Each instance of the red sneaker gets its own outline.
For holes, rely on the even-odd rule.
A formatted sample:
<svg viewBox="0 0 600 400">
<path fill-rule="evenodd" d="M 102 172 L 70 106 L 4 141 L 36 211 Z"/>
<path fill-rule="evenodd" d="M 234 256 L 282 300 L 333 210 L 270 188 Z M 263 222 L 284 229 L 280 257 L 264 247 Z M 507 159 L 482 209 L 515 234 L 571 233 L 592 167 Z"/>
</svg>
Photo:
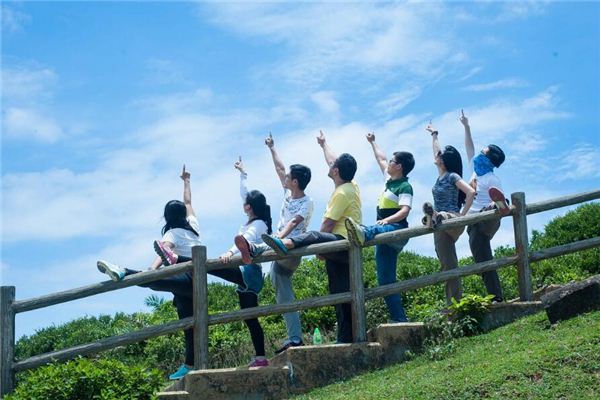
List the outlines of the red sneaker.
<svg viewBox="0 0 600 400">
<path fill-rule="evenodd" d="M 243 235 L 236 235 L 234 239 L 235 246 L 240 250 L 241 255 L 243 263 L 247 265 L 252 263 L 252 259 L 250 249 L 250 245 Z"/>
<path fill-rule="evenodd" d="M 495 204 L 497 209 L 498 209 L 501 216 L 506 216 L 510 214 L 510 209 L 508 205 L 507 201 L 502 191 L 495 187 L 491 187 L 488 191 L 489 195 L 491 199 Z"/>
</svg>

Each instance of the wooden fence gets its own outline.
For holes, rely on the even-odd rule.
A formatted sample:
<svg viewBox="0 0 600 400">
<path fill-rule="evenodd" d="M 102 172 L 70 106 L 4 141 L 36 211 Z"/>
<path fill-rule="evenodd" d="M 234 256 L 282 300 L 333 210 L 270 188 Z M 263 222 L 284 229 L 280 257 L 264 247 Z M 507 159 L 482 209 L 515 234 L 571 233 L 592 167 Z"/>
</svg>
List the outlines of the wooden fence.
<svg viewBox="0 0 600 400">
<path fill-rule="evenodd" d="M 217 259 L 207 259 L 205 246 L 197 246 L 192 249 L 192 261 L 153 271 L 144 272 L 129 276 L 118 282 L 108 281 L 34 298 L 22 300 L 15 300 L 15 286 L 0 286 L 0 398 L 14 390 L 16 372 L 35 368 L 51 362 L 65 360 L 109 350 L 115 348 L 194 327 L 195 365 L 198 369 L 208 369 L 208 326 L 259 317 L 345 303 L 351 303 L 353 337 L 356 342 L 366 341 L 365 301 L 372 299 L 441 283 L 448 280 L 498 269 L 513 265 L 517 266 L 520 300 L 531 301 L 533 296 L 530 263 L 600 246 L 600 236 L 531 253 L 528 247 L 527 215 L 576 204 L 600 198 L 600 189 L 587 192 L 553 199 L 527 205 L 522 192 L 512 194 L 511 216 L 513 220 L 515 243 L 515 255 L 505 257 L 369 289 L 364 289 L 361 249 L 346 240 L 312 245 L 290 251 L 288 257 L 322 254 L 344 250 L 349 251 L 350 277 L 350 291 L 294 301 L 290 303 L 264 306 L 212 315 L 208 314 L 208 296 L 207 273 L 217 268 L 234 268 L 242 264 L 238 256 L 225 265 Z M 194 316 L 105 339 L 19 360 L 14 360 L 15 342 L 15 314 L 47 307 L 176 275 L 185 272 L 191 272 L 193 277 L 193 296 Z M 399 230 L 378 235 L 364 246 L 395 242 L 432 233 L 433 229 L 422 226 Z M 492 210 L 444 221 L 437 230 L 445 230 L 500 218 L 499 214 Z M 274 252 L 270 251 L 257 258 L 255 262 L 265 262 L 281 259 Z"/>
</svg>

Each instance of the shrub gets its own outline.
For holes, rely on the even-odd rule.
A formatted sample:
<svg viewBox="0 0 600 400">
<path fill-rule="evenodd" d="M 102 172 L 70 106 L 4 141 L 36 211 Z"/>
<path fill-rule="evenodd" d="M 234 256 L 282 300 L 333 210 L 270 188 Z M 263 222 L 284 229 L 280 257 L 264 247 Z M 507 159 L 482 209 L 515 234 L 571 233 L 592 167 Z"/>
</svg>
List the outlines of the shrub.
<svg viewBox="0 0 600 400">
<path fill-rule="evenodd" d="M 42 367 L 27 373 L 25 378 L 20 382 L 13 394 L 6 397 L 7 400 L 44 400 L 48 399 L 57 400 L 134 400 L 155 399 L 154 393 L 159 389 L 162 383 L 162 375 L 159 370 L 149 369 L 136 365 L 126 365 L 118 361 L 105 359 L 95 360 L 81 358 L 74 361 Z"/>
</svg>

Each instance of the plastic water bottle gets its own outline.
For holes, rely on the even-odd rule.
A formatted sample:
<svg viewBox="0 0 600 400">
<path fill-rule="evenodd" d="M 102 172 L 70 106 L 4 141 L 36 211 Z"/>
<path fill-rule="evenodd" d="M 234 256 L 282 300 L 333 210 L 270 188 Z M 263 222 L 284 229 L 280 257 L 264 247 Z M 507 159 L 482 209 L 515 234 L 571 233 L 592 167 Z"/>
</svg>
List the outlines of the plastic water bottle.
<svg viewBox="0 0 600 400">
<path fill-rule="evenodd" d="M 313 337 L 313 344 L 316 345 L 321 345 L 322 343 L 322 339 L 320 331 L 318 327 L 317 326 L 314 330 Z"/>
</svg>

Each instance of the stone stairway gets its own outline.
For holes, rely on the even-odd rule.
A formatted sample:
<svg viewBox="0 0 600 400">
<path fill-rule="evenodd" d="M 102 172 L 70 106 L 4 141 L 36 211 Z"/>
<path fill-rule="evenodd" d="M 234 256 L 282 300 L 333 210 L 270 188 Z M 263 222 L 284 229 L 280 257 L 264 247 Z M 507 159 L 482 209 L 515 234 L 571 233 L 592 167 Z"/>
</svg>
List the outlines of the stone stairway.
<svg viewBox="0 0 600 400">
<path fill-rule="evenodd" d="M 313 346 L 293 347 L 271 359 L 269 367 L 249 369 L 245 367 L 224 369 L 199 370 L 190 372 L 186 377 L 157 394 L 159 400 L 192 400 L 209 399 L 214 400 L 227 399 L 253 400 L 286 399 L 292 394 L 298 394 L 375 369 L 403 361 L 408 350 L 417 351 L 421 346 L 425 331 L 423 323 L 400 323 L 398 324 L 383 324 L 368 332 L 368 342 L 352 344 L 337 344 Z M 542 310 L 541 302 L 529 302 L 527 303 L 503 303 L 493 306 L 488 315 L 488 328 L 491 329 L 511 322 L 520 317 Z"/>
</svg>

